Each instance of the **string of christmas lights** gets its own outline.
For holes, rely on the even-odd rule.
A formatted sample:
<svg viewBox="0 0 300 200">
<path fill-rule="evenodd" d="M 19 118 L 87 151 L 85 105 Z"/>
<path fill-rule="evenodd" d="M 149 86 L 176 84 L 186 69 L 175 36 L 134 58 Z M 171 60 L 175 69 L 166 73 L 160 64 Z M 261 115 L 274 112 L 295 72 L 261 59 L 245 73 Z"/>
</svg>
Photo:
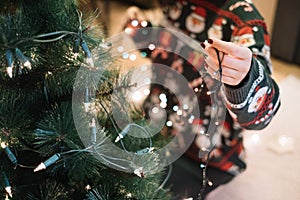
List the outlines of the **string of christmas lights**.
<svg viewBox="0 0 300 200">
<path fill-rule="evenodd" d="M 17 47 L 25 43 L 29 42 L 44 43 L 49 43 L 56 42 L 66 37 L 71 36 L 75 37 L 74 42 L 73 52 L 76 59 L 79 51 L 80 46 L 84 52 L 86 56 L 86 61 L 89 67 L 93 68 L 95 67 L 91 52 L 86 42 L 83 37 L 83 33 L 88 29 L 82 29 L 82 13 L 78 10 L 79 23 L 78 32 L 66 31 L 64 30 L 46 33 L 40 34 L 33 37 L 20 39 L 19 41 L 12 44 L 8 43 L 6 48 L 5 55 L 7 63 L 7 73 L 10 78 L 13 78 L 17 72 L 14 72 L 16 62 L 21 62 L 21 70 L 24 67 L 29 70 L 32 70 L 31 58 L 24 55 L 22 51 Z M 53 37 L 50 39 L 48 38 Z"/>
<path fill-rule="evenodd" d="M 213 141 L 212 142 L 213 139 L 209 134 L 205 133 L 203 134 L 210 140 L 209 145 L 210 143 L 209 147 L 204 149 L 205 152 L 206 150 L 206 157 L 205 162 L 200 164 L 200 168 L 202 169 L 202 186 L 198 195 L 198 200 L 202 200 L 202 196 L 207 186 L 213 186 L 213 182 L 209 180 L 209 178 L 207 176 L 207 169 L 210 157 L 210 153 L 211 153 L 215 145 Z M 216 48 L 215 50 L 217 55 L 218 61 L 218 71 L 215 72 L 218 74 L 218 82 L 214 89 L 213 89 L 210 91 L 209 91 L 208 95 L 210 95 L 215 103 L 216 111 L 216 119 L 214 123 L 215 126 L 219 126 L 220 124 L 218 115 L 219 111 L 219 107 L 217 102 L 219 102 L 218 91 L 219 93 L 222 85 L 222 58 L 220 58 L 220 53 Z M 223 56 L 225 55 L 222 52 Z"/>
<path fill-rule="evenodd" d="M 221 101 L 218 96 L 222 85 L 222 64 L 222 59 L 219 54 L 225 55 L 215 49 L 218 59 L 218 63 L 219 67 L 218 71 L 216 71 L 214 75 L 218 75 L 217 77 L 217 81 L 216 85 L 212 89 L 207 92 L 207 95 L 211 96 L 212 102 L 215 102 L 212 106 L 212 113 L 210 114 L 216 116 L 212 121 L 213 128 L 209 131 L 200 131 L 202 142 L 199 154 L 199 156 L 202 160 L 204 157 L 204 162 L 199 165 L 202 170 L 202 185 L 198 195 L 198 199 L 201 200 L 203 192 L 207 186 L 212 186 L 213 182 L 208 179 L 207 174 L 207 169 L 209 161 L 211 151 L 214 149 L 215 143 L 214 139 L 218 136 L 217 128 L 220 124 L 219 113 L 220 107 L 218 103 Z M 132 19 L 128 21 L 128 22 L 125 28 L 125 32 L 133 37 L 136 37 L 137 43 L 143 40 L 147 34 L 150 30 L 145 29 L 152 25 L 145 21 L 140 21 L 136 19 Z M 194 90 L 195 93 L 200 94 L 203 90 L 204 87 L 203 80 L 199 87 L 195 87 Z M 200 74 L 202 78 L 207 77 L 211 77 L 208 72 L 204 69 L 200 69 Z M 182 110 L 178 106 L 172 108 L 181 118 L 183 117 Z M 154 51 L 156 48 L 156 44 L 149 44 L 148 47 L 150 51 Z M 171 121 L 167 121 L 166 125 L 171 127 L 175 124 Z M 117 137 L 116 141 L 123 136 L 126 132 L 125 128 L 123 133 L 118 137 Z M 188 121 L 192 122 L 195 118 L 192 114 Z M 167 101 L 164 101 L 165 105 L 159 105 L 163 108 L 167 107 Z M 136 33 L 137 32 L 141 32 L 142 37 Z M 129 56 L 123 57 L 125 59 L 129 58 Z M 146 55 L 145 57 L 150 55 Z M 170 51 L 170 49 L 167 50 Z"/>
</svg>

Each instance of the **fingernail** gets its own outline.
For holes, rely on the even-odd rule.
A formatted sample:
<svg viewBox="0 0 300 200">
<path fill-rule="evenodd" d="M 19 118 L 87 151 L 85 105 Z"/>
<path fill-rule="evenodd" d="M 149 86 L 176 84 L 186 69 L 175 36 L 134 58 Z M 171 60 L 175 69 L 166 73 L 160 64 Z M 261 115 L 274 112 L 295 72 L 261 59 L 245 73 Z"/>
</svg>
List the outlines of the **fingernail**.
<svg viewBox="0 0 300 200">
<path fill-rule="evenodd" d="M 207 41 L 209 44 L 213 44 L 213 40 L 212 39 L 208 39 Z"/>
<path fill-rule="evenodd" d="M 208 67 L 207 63 L 204 63 L 204 68 L 207 69 Z"/>
<path fill-rule="evenodd" d="M 199 44 L 203 47 L 202 48 L 206 49 L 205 48 L 205 44 L 203 42 Z"/>
</svg>

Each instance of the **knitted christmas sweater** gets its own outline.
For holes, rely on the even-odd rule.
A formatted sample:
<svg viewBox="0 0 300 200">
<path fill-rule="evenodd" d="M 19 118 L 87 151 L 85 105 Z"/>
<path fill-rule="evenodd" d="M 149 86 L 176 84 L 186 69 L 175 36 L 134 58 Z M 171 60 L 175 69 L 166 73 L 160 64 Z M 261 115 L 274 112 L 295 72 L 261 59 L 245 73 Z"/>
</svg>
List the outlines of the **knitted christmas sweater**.
<svg viewBox="0 0 300 200">
<path fill-rule="evenodd" d="M 250 0 L 178 0 L 164 7 L 165 18 L 162 22 L 160 26 L 176 28 L 200 43 L 211 37 L 235 43 L 242 46 L 248 47 L 253 53 L 251 68 L 245 79 L 238 86 L 222 85 L 217 96 L 222 100 L 217 102 L 206 93 L 216 86 L 218 82 L 200 73 L 199 66 L 203 65 L 203 59 L 197 55 L 196 51 L 189 47 L 181 47 L 181 52 L 185 53 L 187 59 L 183 59 L 171 52 L 163 49 L 167 49 L 168 41 L 172 40 L 168 34 L 159 34 L 158 39 L 165 48 L 158 50 L 151 50 L 149 54 L 154 63 L 161 63 L 168 66 L 184 76 L 194 91 L 202 91 L 197 93 L 200 115 L 193 118 L 193 123 L 198 125 L 195 134 L 195 139 L 186 152 L 186 155 L 201 163 L 204 159 L 203 154 L 207 149 L 207 145 L 203 139 L 203 133 L 210 134 L 213 142 L 208 165 L 228 172 L 234 175 L 238 174 L 246 168 L 242 135 L 243 129 L 259 130 L 267 126 L 278 109 L 280 105 L 279 94 L 279 88 L 270 75 L 272 70 L 270 59 L 270 44 L 269 37 L 264 20 Z M 178 105 L 178 102 L 170 90 L 171 89 L 160 85 L 152 85 L 150 97 L 145 102 L 145 107 L 150 104 L 161 94 L 167 94 L 168 102 L 166 109 L 169 109 L 168 116 L 170 120 L 174 119 L 173 113 L 176 113 L 173 108 Z M 158 68 L 153 71 L 155 81 L 166 85 L 170 85 L 170 79 L 166 80 L 168 76 L 168 72 L 162 68 Z M 215 120 L 216 116 L 212 116 L 215 105 L 220 106 L 217 115 L 226 116 L 217 122 L 221 124 L 210 130 L 211 120 Z M 181 86 L 177 84 L 176 87 L 180 88 Z M 169 42 L 170 45 L 175 43 Z M 224 104 L 223 108 L 220 104 Z"/>
</svg>

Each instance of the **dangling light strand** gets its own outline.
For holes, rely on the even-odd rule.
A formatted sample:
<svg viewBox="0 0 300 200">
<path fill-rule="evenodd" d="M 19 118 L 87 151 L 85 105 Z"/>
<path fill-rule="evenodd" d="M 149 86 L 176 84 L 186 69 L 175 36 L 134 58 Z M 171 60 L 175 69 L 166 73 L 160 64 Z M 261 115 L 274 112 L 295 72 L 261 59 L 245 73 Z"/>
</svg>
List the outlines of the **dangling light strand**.
<svg viewBox="0 0 300 200">
<path fill-rule="evenodd" d="M 219 50 L 215 48 L 216 53 L 218 58 L 218 60 L 219 70 L 218 68 L 219 77 L 217 85 L 215 88 L 207 92 L 207 95 L 211 95 L 212 100 L 214 101 L 214 105 L 212 105 L 215 109 L 212 113 L 212 115 L 214 111 L 215 119 L 216 119 L 214 124 L 216 128 L 220 124 L 219 119 L 218 112 L 219 114 L 219 106 L 217 102 L 218 102 L 218 90 L 219 92 L 222 84 L 222 60 L 220 57 Z M 212 186 L 213 184 L 213 182 L 208 179 L 206 174 L 207 172 L 207 168 L 210 156 L 210 154 L 214 147 L 213 142 L 211 139 L 214 137 L 210 137 L 210 140 L 211 144 L 210 147 L 207 152 L 207 157 L 205 163 L 201 163 L 200 168 L 202 168 L 202 187 L 198 195 L 198 199 L 201 200 L 204 191 L 207 186 Z"/>
</svg>

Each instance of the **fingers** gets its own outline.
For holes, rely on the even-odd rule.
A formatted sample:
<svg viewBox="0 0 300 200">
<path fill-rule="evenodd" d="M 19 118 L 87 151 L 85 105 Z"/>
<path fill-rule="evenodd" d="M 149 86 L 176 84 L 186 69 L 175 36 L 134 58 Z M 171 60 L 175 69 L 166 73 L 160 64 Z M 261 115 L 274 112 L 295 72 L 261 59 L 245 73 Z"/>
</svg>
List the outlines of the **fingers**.
<svg viewBox="0 0 300 200">
<path fill-rule="evenodd" d="M 206 69 L 207 71 L 211 76 L 213 78 L 227 84 L 232 85 L 237 85 L 240 81 L 241 80 L 236 77 L 240 77 L 240 72 L 234 69 L 224 66 L 222 66 L 222 75 L 220 78 L 220 72 L 218 68 L 214 68 L 210 66 L 212 65 L 208 65 Z"/>
<path fill-rule="evenodd" d="M 218 80 L 220 79 L 220 76 L 216 76 L 216 72 L 218 71 L 221 66 L 222 69 L 222 74 L 221 81 L 227 84 L 232 85 L 238 85 L 246 76 L 250 69 L 251 65 L 252 58 L 252 54 L 251 50 L 246 47 L 242 47 L 230 42 L 222 41 L 218 39 L 209 39 L 206 43 L 202 43 L 201 45 L 207 53 L 207 56 L 205 60 L 207 65 L 207 70 L 210 75 L 214 78 Z"/>
<path fill-rule="evenodd" d="M 222 80 L 221 80 L 222 82 L 227 84 L 230 85 L 237 85 L 239 84 L 241 80 L 239 78 L 241 74 L 240 72 L 231 68 L 226 67 L 222 67 Z"/>
<path fill-rule="evenodd" d="M 222 40 L 215 38 L 211 38 L 213 39 L 209 39 L 208 42 L 210 44 L 210 48 L 215 48 L 227 54 L 237 58 L 239 59 L 243 59 L 248 58 L 252 56 L 252 53 L 250 49 L 235 44 L 231 42 L 222 41 Z"/>
<path fill-rule="evenodd" d="M 228 44 L 229 46 L 233 46 L 237 49 L 229 51 L 226 52 L 219 49 L 219 55 L 221 59 L 222 65 L 233 68 L 240 68 L 244 66 L 245 66 L 245 64 L 249 63 L 249 59 L 250 61 L 252 57 L 252 53 L 251 50 L 245 47 L 241 47 L 230 42 L 225 42 L 221 41 L 224 45 Z M 220 62 L 218 60 L 217 54 L 215 49 L 218 48 L 213 46 L 215 45 L 208 45 L 208 47 L 204 49 L 208 52 L 209 57 L 216 63 Z M 217 43 L 219 42 L 215 42 L 212 44 Z M 217 45 L 215 46 L 219 46 L 221 45 Z M 235 51 L 235 54 L 231 54 L 234 53 Z"/>
<path fill-rule="evenodd" d="M 218 57 L 217 52 L 215 48 L 212 48 L 209 46 L 206 48 L 205 49 L 209 56 L 208 56 L 214 63 L 218 64 L 219 60 L 218 62 Z M 223 52 L 219 52 L 219 56 L 222 61 L 223 59 L 224 52 L 223 54 Z"/>
<path fill-rule="evenodd" d="M 229 55 L 224 55 L 223 59 L 221 63 L 222 72 L 222 76 L 220 77 L 219 71 L 220 72 L 218 63 L 217 58 L 213 57 L 217 54 L 212 52 L 212 56 L 208 56 L 205 60 L 207 66 L 206 70 L 211 76 L 213 78 L 227 84 L 232 85 L 238 85 L 243 78 L 245 77 L 248 72 L 248 68 L 243 67 L 248 63 L 243 60 L 237 59 L 236 58 Z"/>
<path fill-rule="evenodd" d="M 248 68 L 243 68 L 243 64 L 244 62 L 234 58 L 227 55 L 225 55 L 221 66 L 222 70 L 222 74 L 221 81 L 218 73 L 216 76 L 216 72 L 219 71 L 219 66 L 217 66 L 215 62 L 210 58 L 209 57 L 205 59 L 207 66 L 206 70 L 212 77 L 213 78 L 223 82 L 224 83 L 231 85 L 237 85 L 241 82 L 248 72 Z M 241 66 L 237 68 L 236 67 L 232 67 L 233 65 L 237 66 Z"/>
<path fill-rule="evenodd" d="M 211 71 L 215 71 L 219 69 L 219 66 L 215 63 L 218 63 L 214 61 L 216 60 L 212 57 L 214 56 L 209 56 L 205 58 L 205 61 L 209 69 L 210 68 L 213 70 Z M 208 55 L 210 55 L 209 53 Z"/>
</svg>

